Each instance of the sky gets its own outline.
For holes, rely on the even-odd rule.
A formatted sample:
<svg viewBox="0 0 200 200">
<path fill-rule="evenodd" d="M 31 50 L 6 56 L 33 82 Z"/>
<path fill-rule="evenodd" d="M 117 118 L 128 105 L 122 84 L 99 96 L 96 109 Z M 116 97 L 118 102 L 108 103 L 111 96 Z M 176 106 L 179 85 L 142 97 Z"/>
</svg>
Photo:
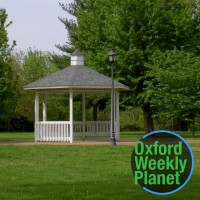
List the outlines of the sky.
<svg viewBox="0 0 200 200">
<path fill-rule="evenodd" d="M 13 21 L 13 24 L 7 28 L 10 43 L 15 39 L 18 45 L 14 49 L 19 50 L 27 51 L 29 47 L 36 50 L 47 51 L 51 52 L 62 53 L 54 46 L 57 44 L 63 45 L 67 40 L 67 32 L 64 25 L 58 18 L 58 17 L 71 19 L 72 17 L 67 12 L 62 10 L 58 3 L 63 3 L 67 4 L 73 2 L 73 0 L 0 0 L 0 8 L 5 8 L 8 15 L 7 24 L 9 21 Z"/>
</svg>

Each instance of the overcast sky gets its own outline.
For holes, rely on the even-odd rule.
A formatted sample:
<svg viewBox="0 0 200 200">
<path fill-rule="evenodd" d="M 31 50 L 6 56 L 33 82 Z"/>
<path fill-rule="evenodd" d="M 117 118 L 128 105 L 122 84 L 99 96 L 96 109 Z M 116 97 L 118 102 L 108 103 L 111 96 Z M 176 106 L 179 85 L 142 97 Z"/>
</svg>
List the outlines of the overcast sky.
<svg viewBox="0 0 200 200">
<path fill-rule="evenodd" d="M 13 21 L 13 23 L 8 29 L 9 41 L 16 40 L 17 44 L 16 49 L 20 49 L 26 51 L 30 47 L 44 51 L 47 51 L 59 53 L 60 52 L 55 46 L 55 44 L 64 44 L 67 40 L 67 33 L 65 29 L 64 24 L 59 21 L 58 17 L 70 18 L 70 16 L 64 11 L 62 9 L 59 5 L 59 3 L 70 3 L 74 0 L 0 0 L 0 8 L 5 8 L 7 12 L 8 16 L 8 21 Z"/>
</svg>

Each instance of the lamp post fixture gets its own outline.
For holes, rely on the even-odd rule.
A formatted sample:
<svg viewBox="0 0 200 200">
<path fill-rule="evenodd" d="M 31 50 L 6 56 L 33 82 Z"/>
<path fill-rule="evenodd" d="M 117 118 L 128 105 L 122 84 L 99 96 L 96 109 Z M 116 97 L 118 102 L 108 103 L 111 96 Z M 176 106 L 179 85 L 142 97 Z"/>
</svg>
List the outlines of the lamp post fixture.
<svg viewBox="0 0 200 200">
<path fill-rule="evenodd" d="M 111 101 L 111 106 L 112 104 L 111 109 L 111 145 L 115 146 L 116 145 L 115 130 L 114 122 L 115 120 L 115 113 L 114 115 L 115 109 L 115 102 L 114 95 L 115 97 L 114 92 L 114 63 L 116 59 L 116 54 L 113 48 L 112 48 L 108 54 L 108 56 L 111 66 L 111 72 L 112 86 Z"/>
</svg>

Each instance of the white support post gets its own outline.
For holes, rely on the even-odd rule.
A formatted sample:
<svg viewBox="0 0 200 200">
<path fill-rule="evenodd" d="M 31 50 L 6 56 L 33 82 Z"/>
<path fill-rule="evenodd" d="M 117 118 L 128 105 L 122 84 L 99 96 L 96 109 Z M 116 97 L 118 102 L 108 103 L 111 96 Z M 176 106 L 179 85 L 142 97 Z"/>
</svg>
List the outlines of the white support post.
<svg viewBox="0 0 200 200">
<path fill-rule="evenodd" d="M 35 93 L 35 125 L 34 127 L 35 131 L 34 129 L 35 135 L 35 142 L 36 142 L 39 135 L 39 128 L 37 124 L 36 123 L 39 122 L 39 93 L 37 93 L 39 92 Z"/>
<path fill-rule="evenodd" d="M 119 108 L 119 91 L 116 91 L 115 94 L 115 103 L 116 101 L 115 106 L 116 106 L 115 111 L 115 125 L 116 135 L 116 139 L 120 139 L 120 123 Z"/>
<path fill-rule="evenodd" d="M 82 118 L 83 128 L 82 132 L 85 133 L 85 129 L 86 119 L 85 106 L 85 93 L 83 93 L 82 96 Z"/>
<path fill-rule="evenodd" d="M 70 110 L 70 143 L 74 142 L 73 141 L 73 91 L 74 90 L 70 89 L 70 99 L 69 103 L 70 105 L 69 104 Z"/>
<path fill-rule="evenodd" d="M 35 122 L 39 122 L 39 94 L 38 91 L 35 95 Z"/>
<path fill-rule="evenodd" d="M 46 98 L 46 93 L 44 93 L 43 96 L 43 121 L 47 121 L 47 98 L 46 100 L 47 96 Z"/>
</svg>

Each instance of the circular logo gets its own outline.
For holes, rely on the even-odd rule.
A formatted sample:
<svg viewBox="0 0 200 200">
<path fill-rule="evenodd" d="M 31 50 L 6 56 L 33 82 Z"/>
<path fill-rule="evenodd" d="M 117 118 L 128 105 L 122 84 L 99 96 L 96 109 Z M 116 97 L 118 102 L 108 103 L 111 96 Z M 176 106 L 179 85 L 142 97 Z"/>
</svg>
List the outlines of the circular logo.
<svg viewBox="0 0 200 200">
<path fill-rule="evenodd" d="M 131 161 L 131 165 L 135 184 L 140 184 L 144 190 L 153 194 L 162 195 L 166 195 L 174 193 L 178 191 L 184 187 L 187 183 L 191 177 L 194 169 L 194 156 L 191 148 L 188 144 L 186 140 L 176 133 L 170 131 L 164 130 L 157 130 L 149 133 L 143 136 L 140 140 L 136 142 L 133 151 Z"/>
</svg>

